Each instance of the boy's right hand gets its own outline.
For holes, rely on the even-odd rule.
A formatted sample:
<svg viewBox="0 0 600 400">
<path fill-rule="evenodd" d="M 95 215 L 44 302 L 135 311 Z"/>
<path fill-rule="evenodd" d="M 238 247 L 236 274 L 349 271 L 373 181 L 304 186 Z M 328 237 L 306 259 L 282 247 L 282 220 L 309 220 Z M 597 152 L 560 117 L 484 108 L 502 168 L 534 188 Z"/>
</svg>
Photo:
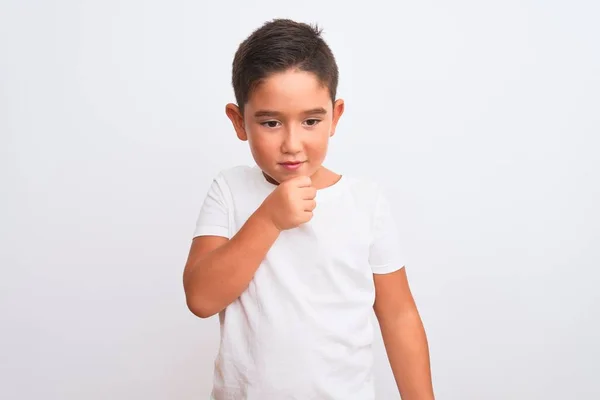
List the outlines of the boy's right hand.
<svg viewBox="0 0 600 400">
<path fill-rule="evenodd" d="M 317 191 L 312 185 L 311 177 L 305 176 L 299 176 L 280 183 L 278 187 L 268 196 L 260 206 L 260 210 L 279 231 L 291 229 L 296 227 L 311 220 L 316 206 L 315 198 Z"/>
</svg>

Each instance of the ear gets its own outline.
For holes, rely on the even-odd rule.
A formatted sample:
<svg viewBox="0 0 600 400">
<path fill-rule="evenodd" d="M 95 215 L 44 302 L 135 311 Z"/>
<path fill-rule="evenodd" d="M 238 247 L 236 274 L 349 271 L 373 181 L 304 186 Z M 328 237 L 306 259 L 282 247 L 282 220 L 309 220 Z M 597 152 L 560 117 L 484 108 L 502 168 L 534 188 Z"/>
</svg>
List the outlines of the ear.
<svg viewBox="0 0 600 400">
<path fill-rule="evenodd" d="M 345 104 L 343 99 L 339 99 L 334 102 L 333 109 L 333 113 L 332 124 L 331 128 L 330 137 L 334 135 L 339 120 L 343 113 L 345 108 Z"/>
<path fill-rule="evenodd" d="M 247 136 L 244 122 L 244 118 L 238 106 L 232 103 L 226 104 L 226 114 L 232 123 L 235 130 L 238 138 L 243 141 L 247 141 Z"/>
</svg>

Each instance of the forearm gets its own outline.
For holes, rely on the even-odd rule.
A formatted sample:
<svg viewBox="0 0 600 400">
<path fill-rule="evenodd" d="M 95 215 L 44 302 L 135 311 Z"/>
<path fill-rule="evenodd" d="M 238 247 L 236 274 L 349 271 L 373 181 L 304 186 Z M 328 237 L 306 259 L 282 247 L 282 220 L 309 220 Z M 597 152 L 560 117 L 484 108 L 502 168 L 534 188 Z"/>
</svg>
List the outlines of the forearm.
<svg viewBox="0 0 600 400">
<path fill-rule="evenodd" d="M 188 273 L 184 278 L 184 283 L 188 302 L 196 315 L 203 317 L 209 317 L 219 312 L 238 298 L 248 286 L 258 268 L 279 235 L 280 231 L 261 214 L 259 209 L 247 221 L 235 236 L 225 244 L 195 261 Z"/>
<path fill-rule="evenodd" d="M 403 400 L 430 400 L 434 399 L 431 377 L 429 352 L 426 334 L 417 310 L 386 319 L 379 319 L 380 326 L 390 364 L 400 393 Z"/>
</svg>

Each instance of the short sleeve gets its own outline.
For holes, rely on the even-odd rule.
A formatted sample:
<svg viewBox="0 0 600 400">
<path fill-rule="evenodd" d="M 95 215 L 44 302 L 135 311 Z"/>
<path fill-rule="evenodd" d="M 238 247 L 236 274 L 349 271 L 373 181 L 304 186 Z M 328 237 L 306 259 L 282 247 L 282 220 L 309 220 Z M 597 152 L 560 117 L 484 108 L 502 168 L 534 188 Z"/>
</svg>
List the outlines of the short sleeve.
<svg viewBox="0 0 600 400">
<path fill-rule="evenodd" d="M 405 266 L 404 256 L 401 251 L 397 227 L 388 200 L 383 193 L 379 191 L 373 215 L 372 228 L 372 241 L 370 246 L 369 261 L 373 273 L 378 274 L 384 274 L 393 272 L 400 269 Z"/>
<path fill-rule="evenodd" d="M 205 198 L 198 216 L 194 233 L 194 237 L 203 236 L 218 236 L 230 238 L 229 219 L 229 209 L 226 198 L 224 194 L 226 189 L 226 183 L 220 177 L 214 179 Z"/>
</svg>

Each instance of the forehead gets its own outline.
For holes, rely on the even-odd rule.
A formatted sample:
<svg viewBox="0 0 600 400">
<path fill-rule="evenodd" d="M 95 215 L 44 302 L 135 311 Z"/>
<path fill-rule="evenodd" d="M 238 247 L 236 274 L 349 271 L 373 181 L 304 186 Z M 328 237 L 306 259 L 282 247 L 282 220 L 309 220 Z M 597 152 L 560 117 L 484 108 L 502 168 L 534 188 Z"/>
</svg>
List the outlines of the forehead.
<svg viewBox="0 0 600 400">
<path fill-rule="evenodd" d="M 255 88 L 251 94 L 246 107 L 254 111 L 261 109 L 276 110 L 276 111 L 293 113 L 321 107 L 328 110 L 332 107 L 328 86 L 322 84 L 314 73 L 296 70 L 287 71 L 273 74 L 261 81 Z"/>
</svg>

